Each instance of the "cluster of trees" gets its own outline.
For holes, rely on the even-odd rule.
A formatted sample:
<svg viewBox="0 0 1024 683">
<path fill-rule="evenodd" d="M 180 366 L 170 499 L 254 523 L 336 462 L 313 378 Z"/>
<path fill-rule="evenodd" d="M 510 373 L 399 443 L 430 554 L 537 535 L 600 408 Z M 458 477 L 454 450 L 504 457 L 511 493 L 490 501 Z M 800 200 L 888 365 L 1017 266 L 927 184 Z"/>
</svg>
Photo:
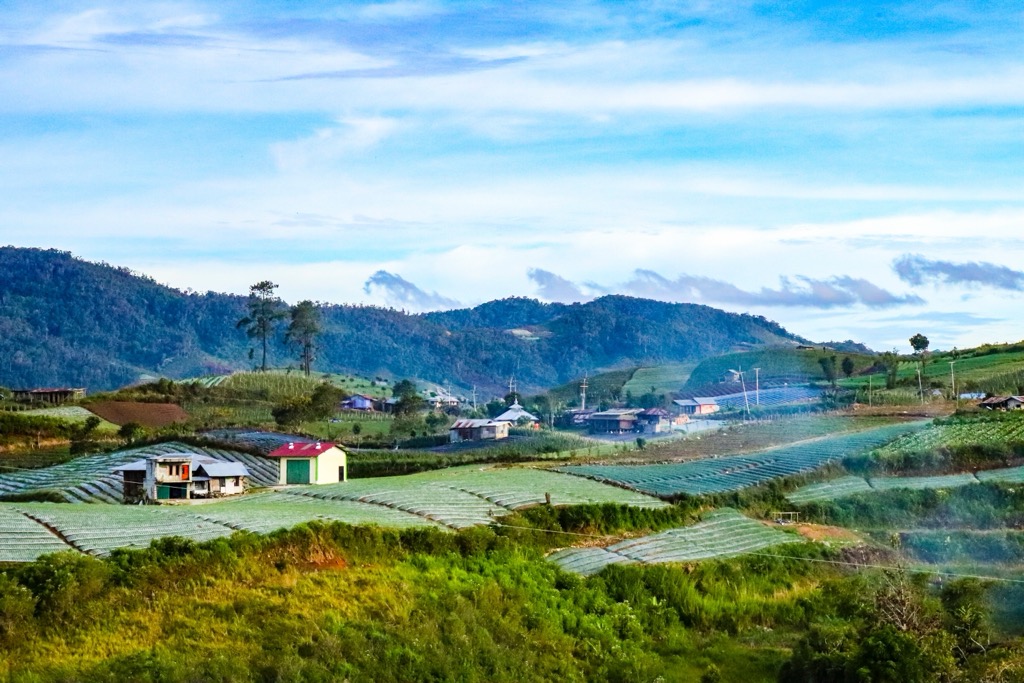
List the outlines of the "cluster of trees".
<svg viewBox="0 0 1024 683">
<path fill-rule="evenodd" d="M 268 280 L 264 280 L 252 285 L 247 303 L 247 315 L 238 320 L 236 327 L 245 330 L 249 338 L 259 340 L 261 353 L 260 369 L 265 372 L 267 368 L 268 346 L 274 336 L 278 324 L 285 319 L 290 319 L 284 335 L 285 342 L 298 348 L 301 369 L 309 377 L 314 356 L 316 337 L 321 333 L 321 317 L 318 307 L 311 300 L 305 300 L 287 309 L 284 303 L 275 293 L 278 285 Z M 256 349 L 250 349 L 248 358 L 253 359 Z"/>
</svg>

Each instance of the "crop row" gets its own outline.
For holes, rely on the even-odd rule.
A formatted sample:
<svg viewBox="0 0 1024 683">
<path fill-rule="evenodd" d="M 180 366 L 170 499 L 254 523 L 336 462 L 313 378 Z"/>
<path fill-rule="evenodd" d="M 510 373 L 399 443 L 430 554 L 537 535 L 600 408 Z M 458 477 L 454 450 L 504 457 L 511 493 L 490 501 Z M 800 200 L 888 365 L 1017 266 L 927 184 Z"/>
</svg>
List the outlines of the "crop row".
<svg viewBox="0 0 1024 683">
<path fill-rule="evenodd" d="M 893 425 L 761 451 L 753 454 L 713 458 L 682 463 L 647 465 L 589 465 L 564 467 L 559 471 L 602 481 L 612 482 L 646 493 L 662 497 L 669 497 L 681 494 L 695 495 L 710 494 L 737 490 L 764 483 L 771 480 L 810 471 L 847 456 L 874 449 L 905 433 L 922 428 L 924 423 L 917 422 Z"/>
<path fill-rule="evenodd" d="M 550 501 L 554 505 L 609 502 L 644 507 L 659 507 L 665 504 L 652 497 L 600 483 L 535 468 L 481 468 L 476 465 L 405 476 L 359 479 L 337 484 L 290 488 L 285 491 L 288 495 L 306 496 L 328 500 L 346 500 L 363 502 L 412 513 L 454 528 L 460 528 L 487 523 L 511 510 Z"/>
<path fill-rule="evenodd" d="M 177 442 L 168 442 L 143 447 L 81 457 L 61 464 L 45 468 L 0 474 L 0 494 L 23 494 L 47 491 L 55 492 L 70 503 L 120 503 L 123 497 L 120 476 L 113 473 L 115 468 L 151 455 L 177 453 L 203 455 L 222 461 L 239 461 L 246 465 L 254 483 L 265 486 L 278 483 L 278 464 L 268 459 L 238 452 L 214 448 L 203 448 Z"/>
<path fill-rule="evenodd" d="M 953 447 L 969 445 L 1001 445 L 1011 443 L 1024 443 L 1024 420 L 1012 419 L 995 421 L 968 421 L 952 424 L 932 425 L 914 434 L 907 435 L 878 450 L 878 456 L 883 457 L 896 456 L 901 454 L 933 450 L 942 447 Z"/>
<path fill-rule="evenodd" d="M 920 490 L 925 489 L 948 489 L 972 484 L 992 482 L 1003 483 L 1024 483 L 1024 466 L 983 471 L 974 474 L 970 473 L 923 477 L 876 477 L 868 479 L 854 476 L 848 476 L 804 486 L 786 496 L 791 503 L 798 504 L 831 500 L 857 494 L 898 489 Z"/>
<path fill-rule="evenodd" d="M 794 535 L 770 528 L 727 507 L 708 514 L 703 521 L 689 527 L 673 529 L 641 538 L 626 540 L 604 548 L 570 548 L 553 553 L 549 558 L 564 570 L 585 575 L 594 574 L 610 564 L 636 563 L 647 564 L 686 562 L 727 557 L 758 551 L 768 547 L 800 540 Z"/>
</svg>

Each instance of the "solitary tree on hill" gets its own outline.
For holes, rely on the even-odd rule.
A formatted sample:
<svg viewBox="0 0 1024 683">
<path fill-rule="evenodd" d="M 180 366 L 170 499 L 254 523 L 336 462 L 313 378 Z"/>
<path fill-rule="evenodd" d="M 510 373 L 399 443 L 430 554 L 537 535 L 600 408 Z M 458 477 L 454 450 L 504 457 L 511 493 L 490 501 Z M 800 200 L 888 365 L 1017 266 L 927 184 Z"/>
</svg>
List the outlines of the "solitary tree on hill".
<svg viewBox="0 0 1024 683">
<path fill-rule="evenodd" d="M 320 313 L 312 301 L 306 300 L 300 302 L 290 309 L 290 322 L 285 334 L 286 341 L 299 347 L 301 366 L 307 377 L 311 372 L 311 364 L 314 357 L 315 343 L 315 338 L 320 332 Z"/>
<path fill-rule="evenodd" d="M 267 350 L 268 340 L 272 335 L 277 322 L 284 318 L 287 314 L 282 310 L 283 302 L 276 296 L 274 290 L 279 286 L 266 279 L 251 286 L 247 304 L 248 314 L 237 322 L 236 328 L 244 328 L 249 338 L 260 340 L 262 349 L 261 371 L 265 372 L 267 368 Z"/>
<path fill-rule="evenodd" d="M 852 374 L 855 368 L 855 364 L 853 360 L 848 356 L 842 360 L 841 364 L 841 368 L 844 374 L 848 379 Z"/>
<path fill-rule="evenodd" d="M 928 338 L 919 333 L 911 337 L 909 341 L 916 354 L 920 354 L 927 350 L 930 343 Z"/>
</svg>

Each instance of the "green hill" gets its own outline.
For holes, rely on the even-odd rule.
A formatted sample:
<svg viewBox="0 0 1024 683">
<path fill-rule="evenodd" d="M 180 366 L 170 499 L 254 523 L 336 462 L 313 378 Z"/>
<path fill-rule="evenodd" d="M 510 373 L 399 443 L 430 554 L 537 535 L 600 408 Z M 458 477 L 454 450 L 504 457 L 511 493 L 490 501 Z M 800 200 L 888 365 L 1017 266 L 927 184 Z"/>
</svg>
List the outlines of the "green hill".
<svg viewBox="0 0 1024 683">
<path fill-rule="evenodd" d="M 755 375 L 754 369 L 759 367 L 758 376 L 762 382 L 788 381 L 793 382 L 821 381 L 825 379 L 820 359 L 835 356 L 838 369 L 844 358 L 850 357 L 854 364 L 853 375 L 866 373 L 877 361 L 876 356 L 860 353 L 847 353 L 818 346 L 812 349 L 780 348 L 768 348 L 754 351 L 721 355 L 703 360 L 693 369 L 685 386 L 693 389 L 706 385 L 720 382 L 733 370 L 743 371 L 751 382 Z"/>
<path fill-rule="evenodd" d="M 694 361 L 731 350 L 803 341 L 776 324 L 759 316 L 735 314 L 700 305 L 666 303 L 621 296 L 609 296 L 584 304 L 546 304 L 521 297 L 492 302 L 470 309 L 415 315 L 373 306 L 323 305 L 323 330 L 314 369 L 318 372 L 353 373 L 370 377 L 417 377 L 439 383 L 447 381 L 498 393 L 513 374 L 524 392 L 550 387 L 597 370 Z M 94 391 L 124 386 L 146 374 L 176 378 L 216 375 L 248 368 L 249 340 L 234 325 L 245 314 L 245 296 L 182 292 L 120 267 L 87 262 L 61 251 L 2 247 L 0 257 L 0 386 L 78 385 Z M 297 362 L 279 337 L 271 347 L 270 363 L 280 368 Z"/>
</svg>

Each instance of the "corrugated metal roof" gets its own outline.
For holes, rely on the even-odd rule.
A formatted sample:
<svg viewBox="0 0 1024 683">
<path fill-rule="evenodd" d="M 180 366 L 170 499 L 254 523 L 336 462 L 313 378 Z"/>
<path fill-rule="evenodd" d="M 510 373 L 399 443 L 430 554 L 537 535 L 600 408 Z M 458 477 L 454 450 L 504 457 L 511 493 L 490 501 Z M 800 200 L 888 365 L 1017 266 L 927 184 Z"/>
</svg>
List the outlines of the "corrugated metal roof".
<svg viewBox="0 0 1024 683">
<path fill-rule="evenodd" d="M 496 426 L 496 421 L 488 419 L 462 419 L 457 421 L 452 425 L 451 429 L 470 429 L 481 428 L 487 426 Z"/>
<path fill-rule="evenodd" d="M 316 457 L 325 452 L 335 447 L 335 443 L 323 442 L 290 442 L 268 453 L 268 457 Z"/>
<path fill-rule="evenodd" d="M 524 417 L 531 421 L 538 421 L 538 418 L 528 412 L 518 403 L 514 402 L 505 412 L 495 418 L 494 421 L 499 422 L 517 422 Z"/>
<path fill-rule="evenodd" d="M 211 477 L 233 477 L 242 476 L 246 477 L 250 476 L 249 472 L 244 464 L 235 462 L 215 462 L 213 463 L 204 463 L 199 465 L 196 469 L 201 470 Z"/>
</svg>

